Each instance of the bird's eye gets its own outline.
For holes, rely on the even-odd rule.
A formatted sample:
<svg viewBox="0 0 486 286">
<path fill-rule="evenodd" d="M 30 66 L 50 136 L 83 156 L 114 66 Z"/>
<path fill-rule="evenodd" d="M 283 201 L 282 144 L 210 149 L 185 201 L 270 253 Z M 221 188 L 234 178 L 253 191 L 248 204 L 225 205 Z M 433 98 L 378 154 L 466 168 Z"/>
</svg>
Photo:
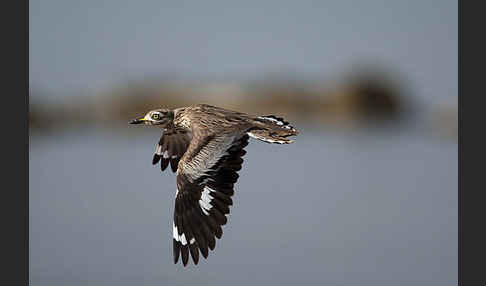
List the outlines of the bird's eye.
<svg viewBox="0 0 486 286">
<path fill-rule="evenodd" d="M 151 117 L 153 118 L 151 119 L 158 120 L 160 119 L 160 115 L 158 113 L 154 113 L 154 115 L 153 113 Z"/>
</svg>

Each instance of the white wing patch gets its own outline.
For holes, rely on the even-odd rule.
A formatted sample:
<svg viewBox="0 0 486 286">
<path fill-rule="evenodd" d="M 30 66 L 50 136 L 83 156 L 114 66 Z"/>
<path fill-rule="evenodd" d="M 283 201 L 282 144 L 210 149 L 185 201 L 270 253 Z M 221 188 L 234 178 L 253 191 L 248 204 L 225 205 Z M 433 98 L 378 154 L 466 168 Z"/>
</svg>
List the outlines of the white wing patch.
<svg viewBox="0 0 486 286">
<path fill-rule="evenodd" d="M 214 190 L 206 186 L 204 189 L 204 190 L 201 195 L 201 197 L 199 201 L 199 204 L 202 210 L 205 215 L 209 215 L 208 211 L 213 207 L 210 203 L 213 199 L 213 197 L 209 194 L 212 192 L 214 192 Z"/>
<path fill-rule="evenodd" d="M 167 159 L 168 157 L 169 159 L 168 151 L 167 149 L 163 154 L 163 158 Z"/>
<path fill-rule="evenodd" d="M 215 191 L 214 190 L 206 186 L 203 191 L 201 195 L 201 199 L 199 200 L 199 204 L 202 210 L 205 215 L 209 215 L 209 210 L 211 210 L 213 206 L 209 203 L 213 200 L 213 198 L 210 194 L 210 193 Z M 181 243 L 182 245 L 186 245 L 187 244 L 187 240 L 184 233 L 180 234 L 179 236 L 177 225 L 176 227 L 174 221 L 173 223 L 173 238 L 177 241 Z M 195 238 L 191 238 L 189 242 L 190 244 L 194 244 L 195 242 Z M 177 190 L 177 194 L 179 192 L 178 188 Z"/>
<path fill-rule="evenodd" d="M 182 245 L 186 245 L 187 243 L 187 241 L 184 233 L 183 232 L 180 236 L 178 233 L 177 225 L 176 227 L 174 221 L 173 223 L 173 237 L 176 241 L 181 242 Z"/>
</svg>

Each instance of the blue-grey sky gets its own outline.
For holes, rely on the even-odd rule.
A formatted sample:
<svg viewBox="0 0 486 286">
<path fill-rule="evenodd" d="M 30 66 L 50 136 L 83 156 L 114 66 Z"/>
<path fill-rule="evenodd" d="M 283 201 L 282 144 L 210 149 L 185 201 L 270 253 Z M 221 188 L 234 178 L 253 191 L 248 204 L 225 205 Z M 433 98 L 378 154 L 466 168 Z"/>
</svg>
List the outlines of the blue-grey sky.
<svg viewBox="0 0 486 286">
<path fill-rule="evenodd" d="M 250 76 L 268 72 L 291 72 L 304 75 L 334 76 L 347 69 L 356 61 L 379 61 L 405 75 L 415 93 L 426 102 L 447 101 L 453 103 L 457 100 L 457 54 L 458 50 L 457 1 L 448 0 L 426 1 L 390 1 L 380 0 L 356 1 L 179 1 L 71 0 L 30 0 L 30 72 L 30 86 L 58 92 L 82 88 L 109 88 L 126 79 L 174 72 L 218 78 L 230 75 Z"/>
</svg>

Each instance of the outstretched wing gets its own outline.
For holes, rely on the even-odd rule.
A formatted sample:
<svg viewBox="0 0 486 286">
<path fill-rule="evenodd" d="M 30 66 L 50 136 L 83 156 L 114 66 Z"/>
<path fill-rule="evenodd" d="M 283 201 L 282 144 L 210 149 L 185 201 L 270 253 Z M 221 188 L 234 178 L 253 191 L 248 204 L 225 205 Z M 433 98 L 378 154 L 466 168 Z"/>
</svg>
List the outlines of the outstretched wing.
<svg viewBox="0 0 486 286">
<path fill-rule="evenodd" d="M 179 161 L 183 155 L 186 151 L 190 143 L 191 139 L 190 133 L 184 130 L 177 129 L 172 127 L 164 130 L 162 135 L 156 147 L 152 162 L 154 166 L 156 164 L 160 161 L 161 170 L 164 171 L 170 163 L 172 171 L 176 172 Z"/>
<path fill-rule="evenodd" d="M 223 235 L 221 226 L 226 224 L 227 220 L 225 215 L 229 213 L 229 208 L 232 204 L 233 187 L 239 177 L 237 173 L 242 167 L 243 157 L 247 153 L 243 148 L 248 145 L 248 135 L 244 134 L 239 136 L 231 135 L 206 136 L 202 141 L 197 139 L 198 143 L 193 142 L 181 161 L 181 165 L 177 172 L 177 193 L 175 201 L 173 229 L 173 247 L 174 263 L 178 262 L 179 256 L 182 256 L 182 262 L 185 267 L 188 262 L 190 253 L 194 263 L 198 263 L 200 251 L 205 259 L 208 255 L 208 249 L 213 250 L 215 246 L 215 237 L 219 239 Z"/>
</svg>

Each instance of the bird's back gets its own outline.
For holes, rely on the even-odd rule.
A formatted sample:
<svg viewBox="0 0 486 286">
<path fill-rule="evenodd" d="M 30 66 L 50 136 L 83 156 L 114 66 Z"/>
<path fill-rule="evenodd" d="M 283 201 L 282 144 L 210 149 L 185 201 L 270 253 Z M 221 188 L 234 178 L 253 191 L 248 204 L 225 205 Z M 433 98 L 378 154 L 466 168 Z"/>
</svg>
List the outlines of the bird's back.
<svg viewBox="0 0 486 286">
<path fill-rule="evenodd" d="M 213 133 L 217 134 L 222 133 L 238 133 L 252 126 L 252 116 L 247 114 L 222 108 L 205 104 L 198 104 L 192 106 L 176 109 L 175 112 L 174 124 L 177 125 L 187 127 L 195 133 L 200 133 L 208 134 Z"/>
</svg>

